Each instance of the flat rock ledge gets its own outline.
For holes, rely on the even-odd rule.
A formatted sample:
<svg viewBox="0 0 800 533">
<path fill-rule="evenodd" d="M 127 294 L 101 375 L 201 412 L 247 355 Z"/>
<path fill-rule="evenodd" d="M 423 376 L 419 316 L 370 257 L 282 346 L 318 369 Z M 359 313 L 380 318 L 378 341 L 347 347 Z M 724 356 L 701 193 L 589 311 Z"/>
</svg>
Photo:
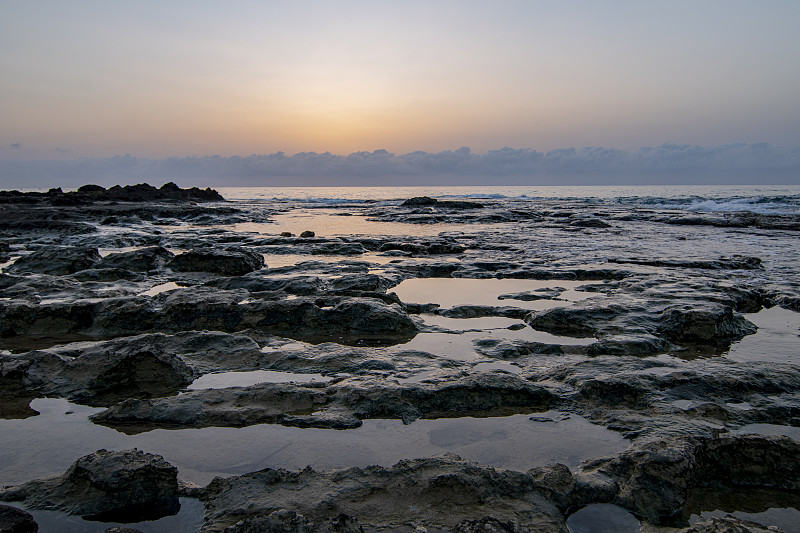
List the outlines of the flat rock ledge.
<svg viewBox="0 0 800 533">
<path fill-rule="evenodd" d="M 795 492 L 800 488 L 800 444 L 788 438 L 753 436 L 729 436 L 709 439 L 677 438 L 637 445 L 618 457 L 587 462 L 574 472 L 560 464 L 533 469 L 525 473 L 499 470 L 463 460 L 453 454 L 403 461 L 389 468 L 373 467 L 318 472 L 310 468 L 294 472 L 268 469 L 230 478 L 218 478 L 196 493 L 206 504 L 206 521 L 202 532 L 298 531 L 357 531 L 361 528 L 430 528 L 458 532 L 566 532 L 566 516 L 583 506 L 595 503 L 612 503 L 624 507 L 649 524 L 658 526 L 681 511 L 692 488 L 715 486 L 744 487 L 773 487 Z M 734 519 L 703 520 L 685 532 L 768 531 L 765 527 Z M 341 524 L 343 529 L 332 529 L 332 524 Z"/>
<path fill-rule="evenodd" d="M 159 456 L 136 450 L 117 452 L 102 450 L 78 459 L 62 476 L 34 481 L 0 491 L 0 500 L 23 502 L 30 509 L 54 509 L 104 520 L 121 520 L 124 516 L 145 520 L 145 508 L 161 516 L 177 512 L 178 496 L 198 497 L 207 507 L 202 533 L 297 532 L 354 532 L 377 528 L 425 528 L 463 533 L 486 532 L 566 532 L 566 517 L 581 507 L 597 503 L 612 503 L 627 509 L 646 524 L 657 527 L 672 523 L 689 501 L 693 489 L 705 488 L 781 490 L 800 498 L 800 443 L 788 438 L 751 435 L 730 435 L 712 438 L 677 437 L 637 444 L 618 456 L 586 462 L 574 471 L 559 463 L 523 472 L 500 470 L 464 460 L 452 454 L 401 461 L 391 467 L 374 466 L 319 472 L 309 467 L 298 471 L 266 469 L 233 477 L 216 478 L 205 487 L 179 486 L 176 469 Z M 730 517 L 700 520 L 682 533 L 762 532 L 779 530 Z"/>
</svg>

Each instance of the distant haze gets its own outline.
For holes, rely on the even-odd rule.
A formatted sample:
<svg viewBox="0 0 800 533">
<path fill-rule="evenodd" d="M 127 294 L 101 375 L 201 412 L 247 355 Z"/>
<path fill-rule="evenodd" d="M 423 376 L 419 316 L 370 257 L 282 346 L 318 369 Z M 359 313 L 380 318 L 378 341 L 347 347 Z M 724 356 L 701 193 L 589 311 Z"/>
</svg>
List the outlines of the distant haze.
<svg viewBox="0 0 800 533">
<path fill-rule="evenodd" d="M 160 178 L 231 178 L 230 184 L 294 184 L 298 175 L 308 184 L 357 184 L 383 176 L 414 181 L 425 175 L 451 183 L 451 173 L 472 184 L 484 177 L 557 183 L 564 175 L 593 184 L 606 176 L 618 182 L 692 180 L 799 183 L 800 109 L 800 3 L 796 0 L 723 0 L 658 2 L 574 0 L 556 2 L 528 0 L 366 0 L 269 2 L 192 0 L 117 2 L 102 0 L 0 2 L 0 188 L 98 181 L 154 181 Z"/>
</svg>

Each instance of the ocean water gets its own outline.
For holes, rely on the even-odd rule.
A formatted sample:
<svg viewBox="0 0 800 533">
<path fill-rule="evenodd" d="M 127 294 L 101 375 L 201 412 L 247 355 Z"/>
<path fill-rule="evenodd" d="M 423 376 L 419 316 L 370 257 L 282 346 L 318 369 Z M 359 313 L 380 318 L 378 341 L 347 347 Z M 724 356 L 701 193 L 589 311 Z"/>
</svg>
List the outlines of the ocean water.
<svg viewBox="0 0 800 533">
<path fill-rule="evenodd" d="M 626 205 L 639 208 L 673 209 L 694 212 L 741 212 L 746 211 L 763 214 L 800 214 L 800 185 L 776 186 L 761 185 L 741 186 L 683 186 L 491 186 L 379 187 L 215 187 L 225 198 L 232 201 L 271 200 L 312 204 L 333 204 L 389 201 L 419 196 L 429 196 L 439 198 L 542 200 L 567 199 L 585 204 L 610 205 Z"/>
</svg>

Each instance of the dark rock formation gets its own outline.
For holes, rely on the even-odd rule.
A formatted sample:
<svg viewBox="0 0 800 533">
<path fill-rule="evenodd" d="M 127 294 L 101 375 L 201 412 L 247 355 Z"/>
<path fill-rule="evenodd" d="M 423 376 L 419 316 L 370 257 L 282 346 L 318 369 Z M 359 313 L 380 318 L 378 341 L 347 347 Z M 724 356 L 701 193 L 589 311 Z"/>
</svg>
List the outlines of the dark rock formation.
<svg viewBox="0 0 800 533">
<path fill-rule="evenodd" d="M 501 413 L 511 410 L 526 412 L 546 410 L 553 398 L 549 391 L 513 376 L 499 376 L 495 374 L 481 374 L 438 385 L 399 385 L 374 379 L 348 380 L 334 384 L 310 383 L 306 384 L 266 383 L 248 387 L 217 390 L 191 391 L 178 396 L 149 400 L 127 400 L 92 417 L 95 422 L 116 427 L 133 427 L 182 426 L 186 427 L 229 426 L 237 427 L 261 423 L 278 423 L 289 426 L 347 429 L 360 426 L 364 418 L 398 418 L 410 422 L 424 415 L 428 418 L 458 415 Z"/>
<path fill-rule="evenodd" d="M 177 469 L 158 456 L 137 450 L 131 450 L 119 452 L 100 450 L 76 461 L 63 475 L 49 479 L 32 481 L 0 492 L 0 500 L 22 502 L 32 509 L 58 510 L 103 521 L 119 521 L 126 522 L 153 519 L 177 513 L 179 508 L 178 495 Z"/>
<path fill-rule="evenodd" d="M 13 264 L 5 269 L 9 272 L 18 273 L 35 273 L 57 275 L 65 275 L 74 273 L 91 267 L 100 260 L 100 256 L 96 248 L 64 246 L 50 246 L 41 248 L 26 256 L 21 257 Z"/>
<path fill-rule="evenodd" d="M 530 477 L 525 474 L 482 467 L 448 456 L 402 461 L 391 468 L 371 467 L 364 469 L 355 468 L 327 473 L 316 472 L 310 468 L 297 472 L 268 469 L 229 479 L 216 478 L 207 488 L 202 498 L 208 507 L 206 527 L 219 530 L 252 517 L 270 517 L 275 510 L 285 510 L 271 519 L 290 524 L 302 523 L 299 517 L 316 524 L 334 521 L 343 513 L 373 527 L 423 527 L 452 530 L 459 524 L 478 524 L 488 516 L 501 523 L 515 522 L 521 531 L 564 532 L 564 523 L 561 514 L 537 489 Z M 242 500 L 250 502 L 245 511 L 241 505 Z"/>
<path fill-rule="evenodd" d="M 169 268 L 181 272 L 202 272 L 213 273 L 226 276 L 241 276 L 264 267 L 264 259 L 262 255 L 240 247 L 230 247 L 226 249 L 199 248 L 177 255 L 168 264 Z"/>
<path fill-rule="evenodd" d="M 105 268 L 124 269 L 137 272 L 145 272 L 159 268 L 171 260 L 175 255 L 163 247 L 149 247 L 143 249 L 126 252 L 114 253 L 108 255 L 100 260 L 95 266 L 98 268 Z"/>
<path fill-rule="evenodd" d="M 38 533 L 38 526 L 33 517 L 29 513 L 17 508 L 5 505 L 0 505 L 0 533 Z"/>
</svg>

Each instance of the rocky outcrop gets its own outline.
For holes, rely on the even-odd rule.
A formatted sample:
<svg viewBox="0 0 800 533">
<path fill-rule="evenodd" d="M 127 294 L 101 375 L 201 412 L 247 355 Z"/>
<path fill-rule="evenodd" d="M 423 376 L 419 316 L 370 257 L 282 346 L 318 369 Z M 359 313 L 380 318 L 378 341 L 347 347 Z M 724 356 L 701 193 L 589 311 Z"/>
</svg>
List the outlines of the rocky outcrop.
<svg viewBox="0 0 800 533">
<path fill-rule="evenodd" d="M 183 190 L 174 183 L 170 182 L 158 188 L 145 183 L 134 185 L 121 186 L 117 185 L 107 189 L 101 186 L 91 184 L 80 187 L 74 192 L 63 192 L 60 188 L 52 189 L 46 193 L 32 192 L 23 193 L 18 191 L 0 191 L 0 204 L 4 203 L 47 204 L 58 206 L 88 205 L 97 202 L 143 202 L 166 201 L 198 202 L 223 201 L 224 199 L 218 192 L 209 188 L 201 189 L 194 187 Z"/>
<path fill-rule="evenodd" d="M 277 423 L 289 426 L 346 429 L 360 426 L 364 418 L 398 418 L 410 422 L 424 415 L 429 418 L 440 416 L 464 416 L 512 411 L 533 412 L 546 410 L 554 396 L 545 390 L 514 376 L 499 376 L 495 374 L 480 374 L 441 384 L 401 385 L 374 378 L 344 380 L 334 384 L 312 383 L 301 384 L 283 383 L 265 383 L 253 386 L 214 390 L 190 391 L 178 396 L 147 400 L 127 400 L 91 417 L 95 422 L 132 431 L 163 426 L 201 427 L 212 426 L 244 426 L 262 423 Z"/>
<path fill-rule="evenodd" d="M 616 481 L 618 488 L 615 502 L 656 524 L 679 511 L 685 503 L 689 488 L 717 484 L 743 486 L 763 486 L 794 490 L 800 489 L 800 443 L 785 437 L 741 436 L 693 439 L 685 437 L 674 437 L 637 446 L 614 459 L 598 461 L 584 466 L 583 470 L 605 473 Z"/>
<path fill-rule="evenodd" d="M 277 522 L 291 525 L 283 531 L 301 531 L 293 528 L 308 521 L 316 525 L 334 522 L 343 514 L 358 520 L 361 525 L 372 528 L 422 527 L 451 530 L 457 526 L 467 528 L 488 518 L 503 523 L 513 522 L 521 531 L 562 532 L 566 529 L 561 514 L 552 503 L 543 497 L 530 477 L 518 472 L 499 471 L 463 461 L 454 455 L 403 461 L 390 468 L 377 467 L 355 468 L 331 472 L 317 472 L 309 468 L 298 472 L 268 469 L 233 478 L 216 479 L 206 488 L 202 497 L 207 507 L 205 531 L 221 531 L 228 526 L 236 526 L 231 531 L 256 531 L 244 527 L 249 524 Z M 241 505 L 242 501 L 250 502 L 246 508 Z"/>
<path fill-rule="evenodd" d="M 27 256 L 21 257 L 5 270 L 14 273 L 35 273 L 57 275 L 68 275 L 91 267 L 100 260 L 100 256 L 96 248 L 65 246 L 48 246 L 40 248 Z"/>
<path fill-rule="evenodd" d="M 478 202 L 471 201 L 451 200 L 440 200 L 425 196 L 420 197 L 414 197 L 403 201 L 400 205 L 404 207 L 433 207 L 449 209 L 467 209 L 482 208 L 485 206 Z"/>
<path fill-rule="evenodd" d="M 230 247 L 225 249 L 201 248 L 194 249 L 175 256 L 168 264 L 169 268 L 181 272 L 205 272 L 228 276 L 241 276 L 264 267 L 264 259 L 262 255 L 240 247 Z"/>
<path fill-rule="evenodd" d="M 4 505 L 0 505 L 0 533 L 38 533 L 38 526 L 32 515 L 20 509 L 10 506 Z"/>
<path fill-rule="evenodd" d="M 339 296 L 314 298 L 247 300 L 247 292 L 192 289 L 170 291 L 154 301 L 138 298 L 113 298 L 39 304 L 16 302 L 0 308 L 0 336 L 10 338 L 79 335 L 85 338 L 107 338 L 156 331 L 173 333 L 195 330 L 210 330 L 230 332 L 252 329 L 303 340 L 337 340 L 345 344 L 377 342 L 397 343 L 406 341 L 416 335 L 417 327 L 404 310 L 397 304 L 388 304 L 377 298 L 355 298 Z"/>
<path fill-rule="evenodd" d="M 743 520 L 732 516 L 727 516 L 723 517 L 712 517 L 703 519 L 701 518 L 690 527 L 679 530 L 677 533 L 782 533 L 784 531 L 774 526 L 768 526 L 747 520 Z"/>
<path fill-rule="evenodd" d="M 137 521 L 157 518 L 174 514 L 179 511 L 177 469 L 165 461 L 162 457 L 137 450 L 117 451 L 100 450 L 76 461 L 63 475 L 43 480 L 38 480 L 0 491 L 0 500 L 23 502 L 28 508 L 63 511 L 70 514 L 85 516 L 95 520 L 129 522 L 131 517 Z"/>
<path fill-rule="evenodd" d="M 168 250 L 160 246 L 158 247 L 150 247 L 138 250 L 110 254 L 100 260 L 95 266 L 97 268 L 105 268 L 124 269 L 137 272 L 145 272 L 156 269 L 163 266 L 173 258 L 174 254 Z"/>
</svg>

